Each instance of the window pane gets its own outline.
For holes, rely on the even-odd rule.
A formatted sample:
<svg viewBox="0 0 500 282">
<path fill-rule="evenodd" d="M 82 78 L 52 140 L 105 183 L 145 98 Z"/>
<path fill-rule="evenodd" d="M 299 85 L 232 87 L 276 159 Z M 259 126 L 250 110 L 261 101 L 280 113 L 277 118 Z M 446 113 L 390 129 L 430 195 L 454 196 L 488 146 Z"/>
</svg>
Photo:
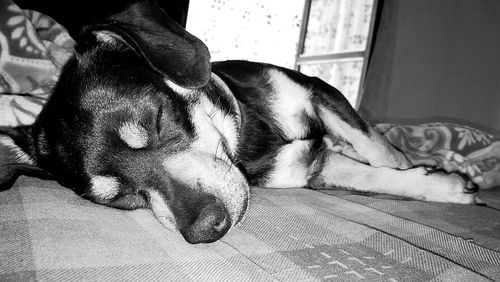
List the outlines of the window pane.
<svg viewBox="0 0 500 282">
<path fill-rule="evenodd" d="M 365 51 L 373 6 L 373 0 L 312 0 L 304 45 L 303 54 L 308 55 L 360 51 Z"/>
<path fill-rule="evenodd" d="M 298 41 L 304 5 L 304 0 L 238 0 L 231 1 L 222 0 L 190 0 L 187 22 L 187 30 L 202 40 L 208 47 L 211 53 L 212 60 L 241 59 L 271 63 L 286 67 L 293 68 L 297 51 Z"/>
<path fill-rule="evenodd" d="M 306 75 L 317 76 L 336 88 L 347 98 L 353 107 L 355 106 L 357 101 L 363 64 L 363 58 L 355 58 L 346 60 L 316 63 L 311 63 L 300 65 L 300 71 Z"/>
</svg>

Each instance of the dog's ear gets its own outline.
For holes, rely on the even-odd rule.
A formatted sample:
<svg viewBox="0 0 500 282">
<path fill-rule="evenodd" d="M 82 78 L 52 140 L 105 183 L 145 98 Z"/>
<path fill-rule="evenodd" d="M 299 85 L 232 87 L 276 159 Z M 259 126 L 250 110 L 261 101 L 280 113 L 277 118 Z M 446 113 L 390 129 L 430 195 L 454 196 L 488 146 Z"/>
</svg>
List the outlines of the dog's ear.
<svg viewBox="0 0 500 282">
<path fill-rule="evenodd" d="M 14 128 L 0 127 L 0 191 L 9 189 L 20 175 L 25 175 L 43 178 L 50 178 L 49 174 L 43 170 L 37 167 L 35 160 L 30 154 L 29 146 L 32 142 L 31 127 L 27 126 L 22 126 Z"/>
<path fill-rule="evenodd" d="M 187 89 L 203 87 L 209 81 L 211 69 L 210 60 L 210 54 L 205 44 L 171 19 L 167 15 L 161 8 L 150 2 L 139 2 L 131 5 L 123 11 L 100 23 L 88 26 L 82 32 L 82 42 L 76 49 L 77 53 L 86 48 L 85 39 L 91 36 L 98 39 L 92 41 L 99 45 L 99 41 L 110 43 L 114 40 L 118 40 L 134 50 L 139 55 L 155 70 L 162 74 L 179 86 Z"/>
</svg>

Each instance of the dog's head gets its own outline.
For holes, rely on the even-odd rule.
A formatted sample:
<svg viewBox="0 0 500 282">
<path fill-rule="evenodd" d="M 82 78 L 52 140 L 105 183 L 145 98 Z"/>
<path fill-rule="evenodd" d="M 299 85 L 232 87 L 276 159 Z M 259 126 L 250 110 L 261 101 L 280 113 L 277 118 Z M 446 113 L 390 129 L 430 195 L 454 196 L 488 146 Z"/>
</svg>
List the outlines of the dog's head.
<svg viewBox="0 0 500 282">
<path fill-rule="evenodd" d="M 167 17 L 161 9 L 149 3 L 136 3 L 117 15 L 84 29 L 74 56 L 64 68 L 55 91 L 33 126 L 2 130 L 11 137 L 14 143 L 28 154 L 22 157 L 22 152 L 11 152 L 11 166 L 0 174 L 0 184 L 8 185 L 20 171 L 29 172 L 29 166 L 46 171 L 62 184 L 73 189 L 77 193 L 98 203 L 125 209 L 149 207 L 164 225 L 177 229 L 191 243 L 216 241 L 241 220 L 247 208 L 249 192 L 248 185 L 236 162 L 238 130 L 236 104 L 225 91 L 221 91 L 214 97 L 212 92 L 215 77 L 211 77 L 209 53 L 205 45 Z"/>
</svg>

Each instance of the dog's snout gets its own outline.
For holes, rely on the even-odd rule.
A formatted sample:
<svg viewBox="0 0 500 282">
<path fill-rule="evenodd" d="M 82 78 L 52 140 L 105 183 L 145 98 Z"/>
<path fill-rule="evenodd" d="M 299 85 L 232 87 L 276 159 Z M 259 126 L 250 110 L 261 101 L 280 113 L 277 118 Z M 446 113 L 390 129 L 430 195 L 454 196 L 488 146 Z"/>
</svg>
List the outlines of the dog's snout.
<svg viewBox="0 0 500 282">
<path fill-rule="evenodd" d="M 183 230 L 180 230 L 186 241 L 193 244 L 200 243 L 209 243 L 217 240 L 224 236 L 231 226 L 231 222 L 226 208 L 222 205 L 214 201 L 213 201 L 202 208 L 194 222 L 189 226 Z"/>
</svg>

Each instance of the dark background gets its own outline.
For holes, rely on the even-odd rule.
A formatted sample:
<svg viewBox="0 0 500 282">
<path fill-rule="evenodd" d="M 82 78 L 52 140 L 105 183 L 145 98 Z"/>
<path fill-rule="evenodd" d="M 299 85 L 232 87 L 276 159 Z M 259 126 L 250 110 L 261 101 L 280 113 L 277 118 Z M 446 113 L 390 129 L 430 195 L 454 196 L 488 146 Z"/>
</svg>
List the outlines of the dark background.
<svg viewBox="0 0 500 282">
<path fill-rule="evenodd" d="M 130 3 L 137 2 L 137 0 L 86 0 L 82 1 L 62 0 L 15 0 L 15 2 L 21 9 L 29 9 L 39 11 L 49 16 L 68 29 L 71 36 L 77 38 L 82 25 L 90 23 L 96 20 L 118 12 L 125 8 Z M 167 13 L 172 18 L 185 27 L 189 3 L 189 0 L 158 0 L 157 2 Z"/>
<path fill-rule="evenodd" d="M 374 39 L 372 56 L 367 71 L 365 90 L 360 106 L 360 110 L 363 116 L 373 122 L 385 122 L 403 124 L 414 124 L 443 121 L 467 125 L 500 135 L 500 1 L 496 0 L 383 0 L 380 9 L 377 32 Z"/>
</svg>

